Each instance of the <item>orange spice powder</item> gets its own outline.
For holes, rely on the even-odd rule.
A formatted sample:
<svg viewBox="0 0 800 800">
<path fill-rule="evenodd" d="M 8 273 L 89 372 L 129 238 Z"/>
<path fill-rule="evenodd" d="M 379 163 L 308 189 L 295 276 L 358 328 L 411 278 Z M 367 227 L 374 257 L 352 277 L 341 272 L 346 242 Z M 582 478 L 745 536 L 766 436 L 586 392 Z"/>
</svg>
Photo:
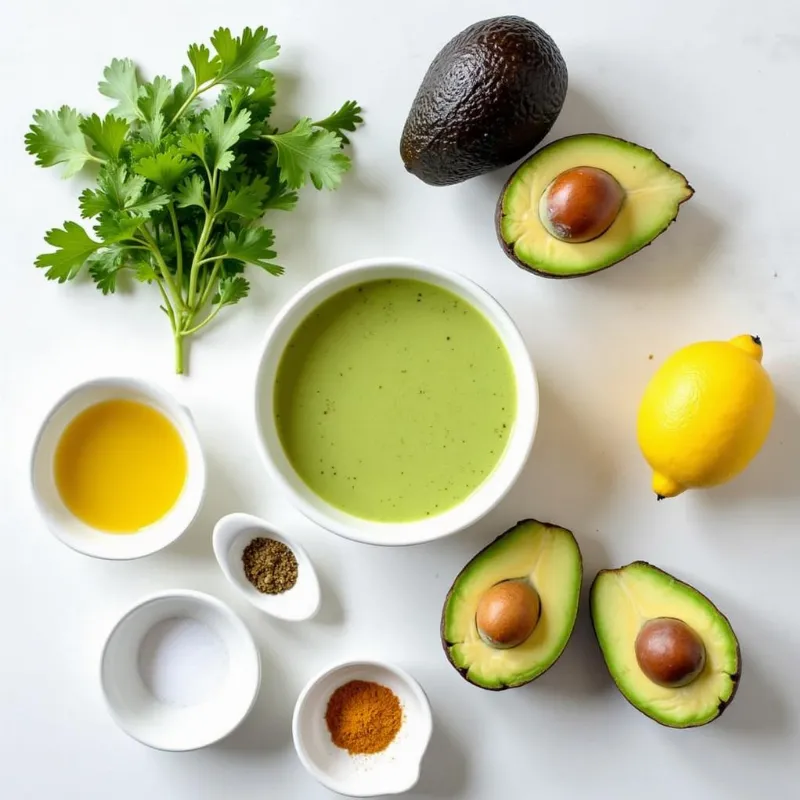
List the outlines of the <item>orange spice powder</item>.
<svg viewBox="0 0 800 800">
<path fill-rule="evenodd" d="M 369 681 L 353 680 L 337 688 L 328 701 L 325 718 L 333 742 L 337 747 L 347 750 L 351 755 L 376 753 L 385 750 L 394 739 L 402 726 L 403 714 L 399 699 L 388 687 Z"/>
</svg>

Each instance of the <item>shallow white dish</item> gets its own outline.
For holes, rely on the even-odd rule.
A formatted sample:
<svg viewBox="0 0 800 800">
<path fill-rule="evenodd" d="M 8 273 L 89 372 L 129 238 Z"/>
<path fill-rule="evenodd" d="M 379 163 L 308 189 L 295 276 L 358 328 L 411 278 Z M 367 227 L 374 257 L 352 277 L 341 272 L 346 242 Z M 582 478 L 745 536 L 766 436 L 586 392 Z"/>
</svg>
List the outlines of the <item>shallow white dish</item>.
<svg viewBox="0 0 800 800">
<path fill-rule="evenodd" d="M 34 443 L 31 465 L 31 484 L 35 502 L 49 529 L 62 543 L 83 554 L 103 559 L 124 560 L 146 556 L 164 548 L 185 532 L 199 511 L 205 493 L 206 465 L 196 428 L 189 412 L 168 393 L 154 384 L 139 379 L 111 377 L 98 379 L 78 385 L 58 400 L 44 420 Z M 74 418 L 88 407 L 112 399 L 129 399 L 147 404 L 166 415 L 178 430 L 186 449 L 188 469 L 184 487 L 174 507 L 160 520 L 133 534 L 109 534 L 94 529 L 75 517 L 64 504 L 56 486 L 53 467 L 55 451 L 65 429 Z"/>
<path fill-rule="evenodd" d="M 311 775 L 330 790 L 352 797 L 367 797 L 403 793 L 414 787 L 419 779 L 421 763 L 432 734 L 432 716 L 429 702 L 420 685 L 404 670 L 386 663 L 371 661 L 351 661 L 329 668 L 311 680 L 300 694 L 294 709 L 292 728 L 294 745 L 301 762 Z M 352 680 L 373 681 L 389 688 L 398 696 L 404 711 L 403 724 L 396 738 L 384 752 L 366 756 L 352 756 L 333 744 L 324 718 L 329 698 L 338 687 Z"/>
<path fill-rule="evenodd" d="M 112 717 L 122 730 L 141 743 L 157 749 L 172 751 L 186 751 L 205 747 L 227 736 L 244 720 L 255 702 L 261 679 L 260 656 L 252 637 L 244 622 L 223 602 L 207 594 L 185 589 L 153 594 L 143 599 L 122 616 L 108 635 L 102 651 L 100 671 L 102 691 Z M 199 703 L 188 705 L 175 705 L 160 701 L 147 686 L 139 668 L 140 650 L 145 639 L 154 627 L 165 621 L 184 618 L 197 621 L 208 627 L 221 642 L 227 655 L 227 668 L 218 687 Z"/>
<path fill-rule="evenodd" d="M 447 536 L 470 526 L 491 511 L 510 490 L 526 462 L 535 436 L 539 410 L 538 390 L 535 372 L 525 344 L 515 324 L 499 303 L 474 282 L 458 274 L 405 259 L 379 258 L 351 263 L 328 272 L 307 285 L 280 311 L 268 332 L 256 381 L 256 415 L 262 449 L 269 472 L 294 504 L 303 514 L 326 529 L 346 538 L 375 545 L 408 545 L 426 542 Z M 275 422 L 273 390 L 277 370 L 286 345 L 296 329 L 320 303 L 349 287 L 368 281 L 387 278 L 403 278 L 419 280 L 445 289 L 461 297 L 482 313 L 494 326 L 506 347 L 514 371 L 517 388 L 517 413 L 504 454 L 489 477 L 463 502 L 438 516 L 411 522 L 383 523 L 358 518 L 332 506 L 311 490 L 296 473 L 283 450 Z"/>
<path fill-rule="evenodd" d="M 212 537 L 214 553 L 221 569 L 230 582 L 239 589 L 249 602 L 266 613 L 283 620 L 296 621 L 309 619 L 317 613 L 321 598 L 319 582 L 311 560 L 299 544 L 262 519 L 248 514 L 235 513 L 223 517 L 215 526 Z M 242 562 L 243 550 L 256 537 L 270 538 L 281 542 L 292 550 L 298 563 L 297 581 L 291 589 L 280 594 L 271 595 L 260 592 L 251 584 L 245 575 Z"/>
</svg>

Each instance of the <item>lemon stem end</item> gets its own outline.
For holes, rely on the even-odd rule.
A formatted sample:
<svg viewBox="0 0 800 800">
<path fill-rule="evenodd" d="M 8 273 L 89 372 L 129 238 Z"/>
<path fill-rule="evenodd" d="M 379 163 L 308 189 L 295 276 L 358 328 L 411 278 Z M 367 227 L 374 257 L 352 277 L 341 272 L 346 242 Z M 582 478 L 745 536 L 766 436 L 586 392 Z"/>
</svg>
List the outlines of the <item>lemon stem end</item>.
<svg viewBox="0 0 800 800">
<path fill-rule="evenodd" d="M 659 501 L 664 499 L 676 497 L 685 491 L 685 487 L 673 480 L 665 476 L 658 473 L 654 473 L 652 487 Z"/>
<path fill-rule="evenodd" d="M 760 337 L 756 335 L 741 335 L 729 340 L 731 344 L 745 352 L 749 356 L 756 360 L 760 363 L 762 361 L 763 353 L 762 341 Z"/>
</svg>

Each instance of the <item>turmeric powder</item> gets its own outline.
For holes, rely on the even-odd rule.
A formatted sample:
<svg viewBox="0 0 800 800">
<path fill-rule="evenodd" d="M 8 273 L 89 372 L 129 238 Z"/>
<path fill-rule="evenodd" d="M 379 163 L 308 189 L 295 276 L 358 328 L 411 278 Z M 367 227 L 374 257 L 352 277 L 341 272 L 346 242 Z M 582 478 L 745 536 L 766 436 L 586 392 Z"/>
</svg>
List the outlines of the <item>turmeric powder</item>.
<svg viewBox="0 0 800 800">
<path fill-rule="evenodd" d="M 399 699 L 388 687 L 369 681 L 352 680 L 336 689 L 328 701 L 325 718 L 333 742 L 337 747 L 347 750 L 351 755 L 376 753 L 385 750 L 395 738 L 402 725 L 403 713 Z"/>
</svg>

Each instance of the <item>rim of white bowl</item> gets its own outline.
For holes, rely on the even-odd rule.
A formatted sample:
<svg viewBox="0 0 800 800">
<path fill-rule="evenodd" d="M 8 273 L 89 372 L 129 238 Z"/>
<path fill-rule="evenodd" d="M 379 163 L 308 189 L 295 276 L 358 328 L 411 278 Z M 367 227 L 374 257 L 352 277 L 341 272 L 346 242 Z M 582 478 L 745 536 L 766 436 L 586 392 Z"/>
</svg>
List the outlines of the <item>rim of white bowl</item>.
<svg viewBox="0 0 800 800">
<path fill-rule="evenodd" d="M 235 731 L 246 719 L 255 705 L 260 689 L 262 678 L 261 656 L 252 634 L 244 621 L 228 604 L 216 597 L 207 593 L 188 589 L 160 590 L 144 596 L 124 611 L 109 630 L 104 640 L 100 655 L 98 676 L 102 695 L 109 714 L 118 727 L 135 741 L 153 749 L 163 752 L 189 752 L 202 749 L 222 740 Z M 248 656 L 255 660 L 255 676 L 252 696 L 250 702 L 239 718 L 222 732 L 205 742 L 189 747 L 167 747 L 155 745 L 144 738 L 135 735 L 125 726 L 108 696 L 104 672 L 108 648 L 113 637 L 132 615 L 148 604 L 175 598 L 184 598 L 201 605 L 211 606 L 218 610 L 248 649 Z"/>
<path fill-rule="evenodd" d="M 316 524 L 344 538 L 377 546 L 403 546 L 420 544 L 450 536 L 471 526 L 495 508 L 512 488 L 528 459 L 537 429 L 539 413 L 539 396 L 536 372 L 521 333 L 508 313 L 488 291 L 464 275 L 407 258 L 387 257 L 354 261 L 324 273 L 297 292 L 280 310 L 267 331 L 256 375 L 254 397 L 259 446 L 269 474 L 289 497 L 294 506 Z M 303 320 L 324 300 L 353 285 L 393 274 L 434 284 L 458 295 L 483 314 L 496 330 L 508 353 L 517 386 L 517 412 L 505 450 L 491 474 L 462 502 L 437 516 L 411 522 L 383 523 L 356 517 L 333 506 L 314 493 L 297 474 L 285 454 L 275 426 L 272 392 L 276 370 L 288 340 Z M 270 382 L 266 396 L 262 389 L 267 378 Z"/>
<path fill-rule="evenodd" d="M 148 556 L 165 548 L 181 537 L 196 519 L 206 495 L 206 462 L 199 435 L 191 413 L 170 392 L 150 380 L 125 376 L 104 376 L 81 382 L 64 392 L 52 405 L 42 420 L 32 445 L 29 462 L 29 476 L 30 490 L 38 512 L 52 535 L 69 548 L 84 555 L 104 560 L 132 560 Z M 111 534 L 95 530 L 72 515 L 60 499 L 47 501 L 43 496 L 38 460 L 45 435 L 61 409 L 72 400 L 94 390 L 112 390 L 112 396 L 123 397 L 126 390 L 151 402 L 153 406 L 165 414 L 176 427 L 186 448 L 188 469 L 186 482 L 174 507 L 161 519 L 141 531 L 130 534 Z M 99 400 L 88 402 L 69 416 L 61 431 L 83 410 Z M 71 521 L 69 527 L 63 522 L 66 517 Z M 156 528 L 155 535 L 150 536 L 150 528 Z M 160 535 L 158 528 L 164 523 L 164 528 Z M 172 517 L 179 512 L 179 518 Z"/>
<path fill-rule="evenodd" d="M 324 669 L 310 679 L 303 688 L 295 703 L 292 718 L 292 738 L 297 755 L 305 769 L 321 784 L 331 790 L 348 797 L 370 797 L 406 793 L 418 782 L 421 765 L 430 744 L 433 732 L 433 716 L 429 698 L 420 683 L 408 672 L 395 664 L 374 659 L 354 659 L 334 664 Z M 301 720 L 309 694 L 322 682 L 336 673 L 354 667 L 373 667 L 391 672 L 407 685 L 416 698 L 423 715 L 427 733 L 426 740 L 421 743 L 420 755 L 416 767 L 416 779 L 413 784 L 394 790 L 383 790 L 380 794 L 355 792 L 351 789 L 346 789 L 342 783 L 317 767 L 310 757 L 305 746 L 303 734 L 300 732 Z"/>
</svg>

